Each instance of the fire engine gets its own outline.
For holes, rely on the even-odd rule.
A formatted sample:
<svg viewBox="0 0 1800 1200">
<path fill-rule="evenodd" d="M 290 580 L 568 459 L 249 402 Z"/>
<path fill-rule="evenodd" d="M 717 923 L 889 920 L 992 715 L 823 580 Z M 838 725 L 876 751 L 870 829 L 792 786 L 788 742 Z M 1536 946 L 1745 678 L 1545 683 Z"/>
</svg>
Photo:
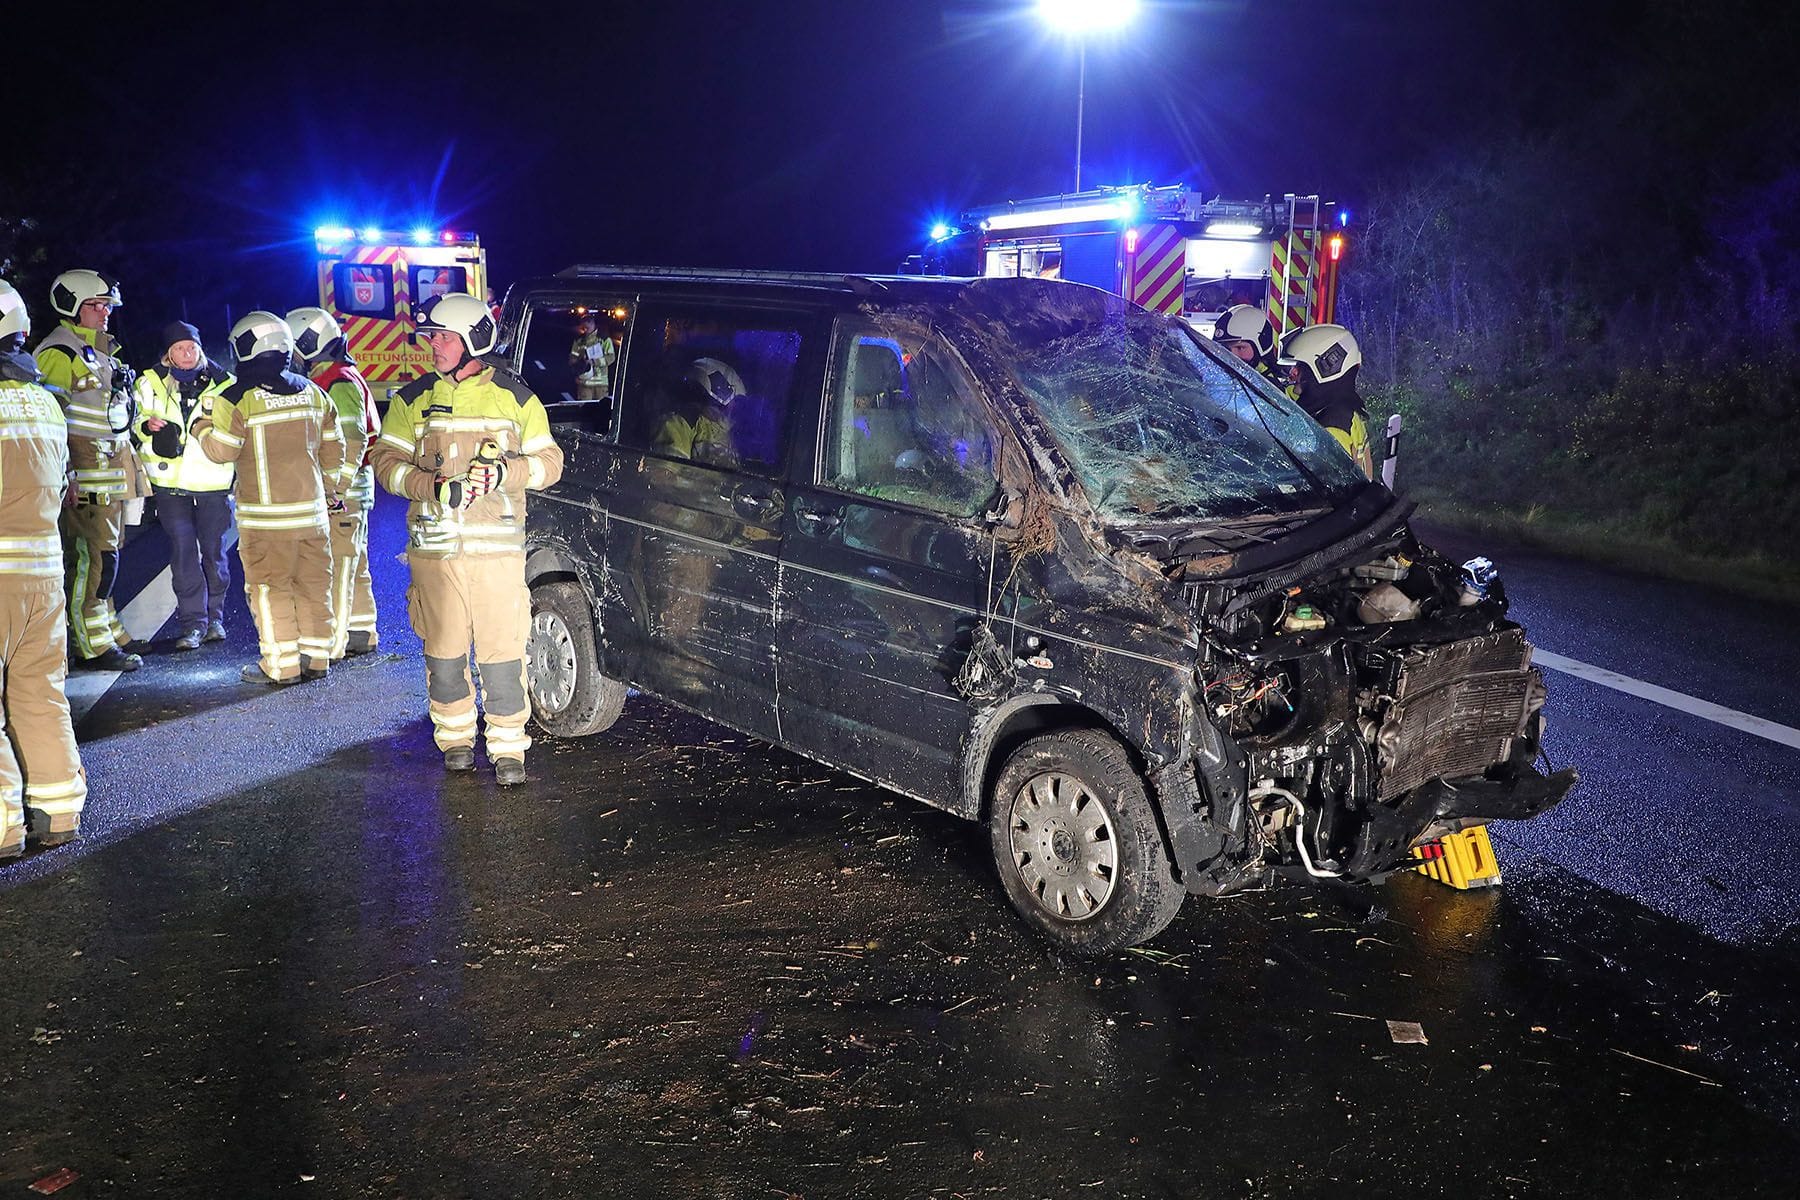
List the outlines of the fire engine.
<svg viewBox="0 0 1800 1200">
<path fill-rule="evenodd" d="M 431 369 L 430 352 L 412 337 L 415 308 L 434 296 L 457 291 L 484 297 L 487 285 L 486 257 L 477 235 L 464 231 L 417 229 L 403 233 L 371 227 L 360 230 L 326 225 L 315 230 L 320 306 L 333 314 L 344 329 L 349 352 L 376 390 L 388 393 Z"/>
<path fill-rule="evenodd" d="M 1265 309 L 1280 336 L 1304 326 L 1333 321 L 1339 270 L 1348 240 L 1348 211 L 1315 195 L 1266 196 L 1260 201 L 1207 200 L 1182 185 L 1159 187 L 1146 185 L 1092 190 L 989 205 L 963 213 L 961 231 L 941 224 L 931 231 L 936 243 L 967 233 L 976 233 L 979 275 L 1055 277 L 1100 286 L 1152 310 L 1180 316 L 1208 335 L 1217 316 L 1233 304 L 1250 303 Z"/>
</svg>

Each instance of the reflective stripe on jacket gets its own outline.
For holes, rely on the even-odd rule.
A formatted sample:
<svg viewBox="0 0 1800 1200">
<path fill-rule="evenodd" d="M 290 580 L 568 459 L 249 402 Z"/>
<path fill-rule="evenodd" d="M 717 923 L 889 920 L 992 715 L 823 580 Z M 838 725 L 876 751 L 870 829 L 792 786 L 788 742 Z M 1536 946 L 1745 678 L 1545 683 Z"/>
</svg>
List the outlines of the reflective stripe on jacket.
<svg viewBox="0 0 1800 1200">
<path fill-rule="evenodd" d="M 191 405 L 184 404 L 179 387 L 166 365 L 142 372 L 135 384 L 139 415 L 133 428 L 139 443 L 139 453 L 151 482 L 156 488 L 198 492 L 221 492 L 231 489 L 236 471 L 230 463 L 216 463 L 205 454 L 194 429 L 202 417 L 211 417 L 216 400 L 235 380 L 227 373 L 205 385 Z M 168 459 L 155 453 L 146 423 L 152 419 L 159 419 L 183 429 L 183 446 L 180 454 Z"/>
<path fill-rule="evenodd" d="M 116 344 L 110 335 L 65 321 L 40 342 L 34 354 L 45 383 L 68 394 L 66 414 L 70 458 L 77 492 L 121 499 L 147 494 L 141 486 L 142 470 L 127 433 L 129 407 L 112 391 Z"/>
<path fill-rule="evenodd" d="M 241 531 L 327 533 L 327 503 L 340 495 L 343 442 L 334 405 L 316 385 L 291 375 L 285 377 L 300 387 L 289 394 L 237 380 L 215 400 L 212 418 L 201 418 L 198 427 L 203 450 L 215 463 L 236 463 L 237 523 Z"/>
<path fill-rule="evenodd" d="M 0 378 L 0 579 L 31 577 L 62 579 L 64 559 L 57 524 L 67 483 L 68 441 L 65 417 L 55 396 L 39 384 Z"/>
<path fill-rule="evenodd" d="M 366 510 L 373 507 L 375 490 L 372 470 L 368 465 L 369 451 L 380 428 L 379 416 L 367 382 L 353 365 L 343 362 L 329 362 L 313 368 L 312 381 L 327 392 L 337 410 L 341 434 L 345 444 L 343 473 L 344 499 L 347 506 Z"/>
<path fill-rule="evenodd" d="M 389 407 L 371 455 L 377 481 L 392 494 L 409 498 L 409 552 L 434 555 L 518 553 L 524 546 L 527 489 L 542 490 L 561 478 L 564 455 L 552 436 L 544 406 L 520 378 L 507 370 L 485 365 L 478 374 L 458 382 L 434 375 L 403 388 Z M 448 508 L 437 501 L 437 478 L 454 478 L 467 472 L 484 440 L 497 442 L 506 463 L 501 489 L 477 499 L 465 509 Z"/>
</svg>

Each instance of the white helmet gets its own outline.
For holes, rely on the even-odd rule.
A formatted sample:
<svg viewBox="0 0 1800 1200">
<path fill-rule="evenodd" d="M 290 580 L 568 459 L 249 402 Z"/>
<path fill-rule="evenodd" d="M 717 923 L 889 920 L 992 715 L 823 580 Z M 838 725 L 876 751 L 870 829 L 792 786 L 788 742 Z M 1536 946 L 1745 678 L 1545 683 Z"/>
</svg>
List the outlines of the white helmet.
<svg viewBox="0 0 1800 1200">
<path fill-rule="evenodd" d="M 1266 358 L 1276 351 L 1276 334 L 1265 313 L 1253 305 L 1239 304 L 1226 309 L 1215 324 L 1213 339 L 1221 343 L 1244 341 L 1254 345 L 1258 358 Z"/>
<path fill-rule="evenodd" d="M 450 331 L 460 336 L 470 357 L 478 357 L 492 352 L 496 341 L 497 329 L 491 309 L 481 300 L 466 293 L 446 293 L 428 300 L 416 312 L 416 334 L 422 335 L 437 331 Z"/>
<path fill-rule="evenodd" d="M 712 356 L 695 359 L 686 374 L 686 378 L 697 386 L 721 407 L 728 407 L 734 399 L 747 393 L 741 376 L 732 366 Z"/>
<path fill-rule="evenodd" d="M 1347 328 L 1334 324 L 1321 324 L 1304 328 L 1290 335 L 1282 346 L 1279 365 L 1284 366 L 1300 365 L 1306 368 L 1318 383 L 1328 383 L 1343 377 L 1362 363 L 1362 357 L 1356 340 Z"/>
<path fill-rule="evenodd" d="M 245 362 L 267 352 L 278 352 L 285 357 L 293 353 L 294 337 L 286 322 L 272 312 L 257 310 L 247 314 L 233 326 L 229 336 L 229 341 L 237 361 Z"/>
<path fill-rule="evenodd" d="M 313 361 L 344 336 L 342 328 L 332 314 L 322 308 L 309 306 L 295 309 L 287 314 L 285 320 L 293 336 L 295 350 L 303 360 Z"/>
<path fill-rule="evenodd" d="M 16 334 L 29 334 L 31 328 L 29 314 L 23 298 L 6 280 L 0 280 L 0 340 Z"/>
<path fill-rule="evenodd" d="M 82 304 L 91 300 L 103 300 L 116 307 L 122 304 L 118 283 L 99 272 L 85 269 L 66 271 L 55 278 L 51 290 L 52 308 L 62 316 L 72 319 L 76 318 Z"/>
</svg>

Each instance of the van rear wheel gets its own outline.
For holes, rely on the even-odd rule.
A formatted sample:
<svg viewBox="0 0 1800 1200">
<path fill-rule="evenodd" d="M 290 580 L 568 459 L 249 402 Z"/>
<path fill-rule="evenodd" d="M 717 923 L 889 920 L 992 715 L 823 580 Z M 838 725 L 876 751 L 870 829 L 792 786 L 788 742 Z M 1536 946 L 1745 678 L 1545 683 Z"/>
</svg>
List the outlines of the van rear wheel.
<svg viewBox="0 0 1800 1200">
<path fill-rule="evenodd" d="M 1009 758 L 996 783 L 989 819 L 990 846 L 1008 899 L 1025 920 L 1065 952 L 1086 956 L 1107 955 L 1151 939 L 1173 920 L 1186 893 L 1171 871 L 1143 780 L 1116 739 L 1094 730 L 1070 730 L 1032 738 Z"/>
<path fill-rule="evenodd" d="M 531 621 L 527 644 L 527 686 L 533 714 L 538 724 L 552 735 L 576 737 L 601 732 L 613 725 L 620 714 L 628 691 L 625 685 L 600 674 L 596 652 L 594 620 L 584 590 L 574 582 L 558 581 L 537 586 L 531 590 Z"/>
</svg>

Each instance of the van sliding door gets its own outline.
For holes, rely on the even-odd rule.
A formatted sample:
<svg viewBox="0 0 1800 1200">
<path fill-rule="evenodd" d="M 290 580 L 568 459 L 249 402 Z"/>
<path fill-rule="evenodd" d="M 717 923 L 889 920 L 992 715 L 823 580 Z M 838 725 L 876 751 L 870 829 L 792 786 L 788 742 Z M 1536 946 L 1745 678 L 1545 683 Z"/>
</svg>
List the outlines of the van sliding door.
<svg viewBox="0 0 1800 1200">
<path fill-rule="evenodd" d="M 789 409 L 804 377 L 817 390 L 815 318 L 803 312 L 745 306 L 644 300 L 633 321 L 618 415 L 618 463 L 607 530 L 607 642 L 619 645 L 630 681 L 743 731 L 771 738 L 776 735 L 774 627 L 777 551 L 787 504 L 781 480 Z"/>
</svg>

